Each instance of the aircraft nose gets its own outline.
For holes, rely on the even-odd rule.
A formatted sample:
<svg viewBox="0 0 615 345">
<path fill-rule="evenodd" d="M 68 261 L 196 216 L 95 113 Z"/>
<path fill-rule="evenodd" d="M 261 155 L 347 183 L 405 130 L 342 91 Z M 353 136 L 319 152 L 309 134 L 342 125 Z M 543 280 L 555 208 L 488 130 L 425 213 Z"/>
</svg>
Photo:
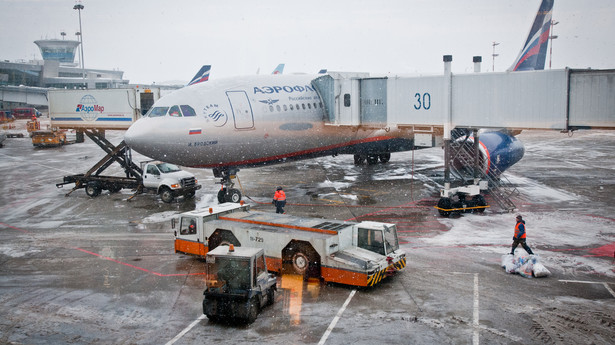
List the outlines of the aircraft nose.
<svg viewBox="0 0 615 345">
<path fill-rule="evenodd" d="M 147 152 L 148 142 L 147 144 L 148 138 L 152 136 L 148 134 L 148 130 L 147 125 L 143 119 L 139 119 L 139 120 L 132 124 L 125 133 L 124 140 L 129 147 L 134 150 L 142 154 L 147 155 L 146 150 Z M 151 145 L 151 143 L 148 144 Z"/>
</svg>

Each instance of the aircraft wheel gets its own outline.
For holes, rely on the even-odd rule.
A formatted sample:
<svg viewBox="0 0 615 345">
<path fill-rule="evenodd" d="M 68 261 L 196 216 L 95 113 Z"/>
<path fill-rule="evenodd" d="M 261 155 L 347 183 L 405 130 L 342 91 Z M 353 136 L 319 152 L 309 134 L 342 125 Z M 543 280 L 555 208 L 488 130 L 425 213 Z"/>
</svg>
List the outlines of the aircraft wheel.
<svg viewBox="0 0 615 345">
<path fill-rule="evenodd" d="M 173 201 L 174 197 L 174 196 L 171 190 L 167 187 L 162 187 L 160 192 L 159 194 L 163 202 L 167 203 L 171 203 Z"/>
<path fill-rule="evenodd" d="M 368 155 L 367 158 L 367 162 L 369 165 L 373 165 L 377 163 L 378 161 L 379 156 L 377 155 Z"/>
<path fill-rule="evenodd" d="M 439 201 L 437 207 L 438 205 L 440 215 L 444 217 L 448 217 L 452 212 L 450 211 L 445 211 L 440 209 L 451 209 L 452 207 L 452 203 L 450 198 L 441 198 Z"/>
<path fill-rule="evenodd" d="M 241 199 L 242 196 L 240 191 L 236 189 L 231 189 L 223 196 L 225 197 L 225 201 L 228 202 L 238 203 L 242 200 Z"/>
<path fill-rule="evenodd" d="M 225 197 L 226 192 L 226 188 L 223 188 L 218 192 L 217 197 L 219 203 L 222 203 L 226 202 Z"/>
<path fill-rule="evenodd" d="M 381 154 L 378 156 L 381 163 L 385 163 L 389 162 L 390 158 L 391 158 L 391 154 L 389 153 L 384 153 L 386 154 Z"/>
<path fill-rule="evenodd" d="M 354 164 L 356 165 L 360 165 L 364 163 L 365 161 L 365 156 L 356 154 L 358 155 L 354 155 Z"/>
<path fill-rule="evenodd" d="M 101 188 L 98 186 L 94 184 L 89 184 L 85 187 L 85 191 L 88 196 L 93 197 L 99 196 L 101 192 Z"/>
</svg>

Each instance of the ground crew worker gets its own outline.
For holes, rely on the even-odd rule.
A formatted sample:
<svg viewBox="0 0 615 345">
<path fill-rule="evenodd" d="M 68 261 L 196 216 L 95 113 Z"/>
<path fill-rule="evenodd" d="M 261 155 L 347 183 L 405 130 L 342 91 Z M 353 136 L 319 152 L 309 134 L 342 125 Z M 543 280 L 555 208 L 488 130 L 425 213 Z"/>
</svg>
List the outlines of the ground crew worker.
<svg viewBox="0 0 615 345">
<path fill-rule="evenodd" d="M 285 213 L 283 209 L 286 203 L 286 195 L 281 186 L 278 186 L 275 193 L 274 194 L 273 203 L 276 207 L 276 213 L 283 214 Z"/>
<path fill-rule="evenodd" d="M 519 244 L 526 250 L 528 254 L 533 255 L 532 251 L 526 243 L 526 236 L 525 221 L 523 220 L 521 215 L 517 215 L 516 219 L 517 223 L 516 223 L 514 236 L 513 238 L 512 249 L 510 254 L 514 255 L 514 251 Z"/>
</svg>

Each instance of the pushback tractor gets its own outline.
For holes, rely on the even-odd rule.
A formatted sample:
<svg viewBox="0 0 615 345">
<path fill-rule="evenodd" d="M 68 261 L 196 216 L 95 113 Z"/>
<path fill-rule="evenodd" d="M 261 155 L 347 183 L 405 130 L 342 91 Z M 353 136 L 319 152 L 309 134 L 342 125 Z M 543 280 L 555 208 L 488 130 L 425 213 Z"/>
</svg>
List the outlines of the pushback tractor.
<svg viewBox="0 0 615 345">
<path fill-rule="evenodd" d="M 267 269 L 272 272 L 297 274 L 307 278 L 314 277 L 329 282 L 357 286 L 375 286 L 386 277 L 404 269 L 406 265 L 406 254 L 400 249 L 395 224 L 366 221 L 360 223 L 300 217 L 290 215 L 251 211 L 249 205 L 225 203 L 213 207 L 182 213 L 178 219 L 172 219 L 172 226 L 175 230 L 175 252 L 195 255 L 203 257 L 210 251 L 221 245 L 229 245 L 262 248 L 267 258 Z"/>
</svg>

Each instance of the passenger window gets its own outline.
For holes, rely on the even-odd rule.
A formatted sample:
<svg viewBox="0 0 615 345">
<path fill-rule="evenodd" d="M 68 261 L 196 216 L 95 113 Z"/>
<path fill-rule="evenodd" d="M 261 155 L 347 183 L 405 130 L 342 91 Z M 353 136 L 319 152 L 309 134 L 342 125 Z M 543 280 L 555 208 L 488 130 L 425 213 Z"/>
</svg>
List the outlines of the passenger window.
<svg viewBox="0 0 615 345">
<path fill-rule="evenodd" d="M 310 108 L 311 110 L 311 105 L 309 102 L 307 105 L 309 110 Z"/>
<path fill-rule="evenodd" d="M 276 109 L 279 113 L 281 110 L 280 105 L 276 105 Z"/>
<path fill-rule="evenodd" d="M 187 105 L 180 105 L 180 107 L 184 117 L 196 116 L 196 112 L 195 111 L 191 106 Z"/>
<path fill-rule="evenodd" d="M 294 109 L 294 107 L 291 103 L 290 105 L 290 110 L 293 111 Z"/>
<path fill-rule="evenodd" d="M 273 112 L 274 110 L 274 108 L 271 104 L 269 107 L 270 112 Z"/>
<path fill-rule="evenodd" d="M 306 110 L 306 105 L 304 104 L 300 104 L 302 105 L 302 109 L 305 110 Z"/>
<path fill-rule="evenodd" d="M 351 95 L 349 94 L 344 94 L 344 106 L 346 107 L 350 107 L 351 105 Z"/>
<path fill-rule="evenodd" d="M 317 109 L 317 104 L 315 103 L 313 103 L 314 109 Z"/>
<path fill-rule="evenodd" d="M 158 117 L 165 116 L 169 108 L 170 107 L 153 107 L 146 116 L 149 117 Z"/>
<path fill-rule="evenodd" d="M 296 104 L 296 110 L 299 111 L 300 109 L 300 105 L 298 104 Z"/>
<path fill-rule="evenodd" d="M 179 106 L 172 106 L 169 111 L 169 116 L 174 117 L 180 117 L 182 116 L 180 111 Z"/>
<path fill-rule="evenodd" d="M 147 169 L 147 173 L 155 175 L 160 175 L 160 173 L 156 166 L 152 165 L 149 165 Z"/>
<path fill-rule="evenodd" d="M 283 105 L 283 110 L 286 112 L 288 110 L 287 105 Z"/>
</svg>

